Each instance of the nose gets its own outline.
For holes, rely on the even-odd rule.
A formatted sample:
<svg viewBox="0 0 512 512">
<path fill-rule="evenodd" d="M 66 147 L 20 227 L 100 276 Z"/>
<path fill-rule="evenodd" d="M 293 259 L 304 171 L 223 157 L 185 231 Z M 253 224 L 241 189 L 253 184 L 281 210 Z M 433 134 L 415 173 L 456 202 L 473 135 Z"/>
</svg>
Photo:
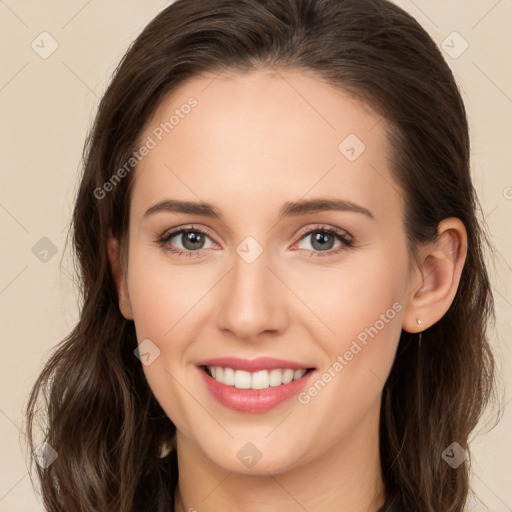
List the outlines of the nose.
<svg viewBox="0 0 512 512">
<path fill-rule="evenodd" d="M 256 342 L 261 341 L 263 335 L 275 335 L 284 331 L 288 325 L 289 317 L 287 307 L 286 287 L 273 269 L 265 250 L 256 260 L 249 263 L 236 253 L 232 269 L 223 280 L 220 297 L 217 306 L 216 319 L 217 327 L 221 330 L 229 333 L 238 339 L 250 342 Z"/>
</svg>

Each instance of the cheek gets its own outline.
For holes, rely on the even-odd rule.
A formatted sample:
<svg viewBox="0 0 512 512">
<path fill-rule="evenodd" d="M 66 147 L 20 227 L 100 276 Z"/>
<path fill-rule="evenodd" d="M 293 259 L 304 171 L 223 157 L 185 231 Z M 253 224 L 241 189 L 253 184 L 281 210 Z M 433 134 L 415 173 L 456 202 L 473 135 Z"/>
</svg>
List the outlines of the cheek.
<svg viewBox="0 0 512 512">
<path fill-rule="evenodd" d="M 322 381 L 337 383 L 327 386 L 347 403 L 376 399 L 390 371 L 401 334 L 404 296 L 403 292 L 407 278 L 407 256 L 395 247 L 394 255 L 389 249 L 376 250 L 368 253 L 355 264 L 334 270 L 328 269 L 324 276 L 317 274 L 315 279 L 310 277 L 303 290 L 304 294 L 308 293 L 308 302 L 328 328 L 316 335 L 317 345 L 322 347 L 325 357 L 322 368 L 326 374 Z M 324 399 L 334 400 L 334 395 L 326 393 Z M 357 407 L 364 406 L 361 402 Z"/>
<path fill-rule="evenodd" d="M 190 362 L 187 358 L 187 350 L 192 339 L 196 338 L 196 326 L 193 321 L 195 309 L 204 293 L 204 289 L 199 286 L 203 277 L 184 267 L 174 266 L 155 251 L 146 251 L 136 248 L 130 255 L 128 274 L 128 285 L 138 342 L 149 339 L 158 356 L 149 364 L 142 367 L 149 386 L 157 400 L 178 429 L 187 430 L 193 422 L 193 411 L 190 406 L 190 395 L 197 396 L 200 390 L 193 387 L 198 384 L 184 369 Z"/>
<path fill-rule="evenodd" d="M 168 339 L 180 339 L 175 335 L 186 322 L 208 288 L 208 278 L 198 264 L 193 267 L 176 265 L 159 249 L 152 248 L 147 250 L 135 247 L 130 256 L 128 274 L 128 286 L 131 303 L 139 340 L 143 337 L 155 338 L 155 343 L 165 344 Z"/>
<path fill-rule="evenodd" d="M 388 249 L 378 247 L 363 254 L 355 254 L 344 262 L 333 265 L 320 265 L 298 270 L 291 279 L 294 291 L 301 299 L 309 311 L 300 321 L 311 330 L 314 324 L 317 338 L 323 338 L 329 353 L 347 349 L 351 341 L 358 338 L 364 343 L 369 328 L 375 336 L 375 330 L 370 328 L 375 326 L 382 339 L 391 335 L 392 339 L 401 329 L 400 312 L 403 308 L 403 291 L 407 281 L 406 268 L 406 258 L 395 247 L 395 254 L 388 254 Z"/>
</svg>

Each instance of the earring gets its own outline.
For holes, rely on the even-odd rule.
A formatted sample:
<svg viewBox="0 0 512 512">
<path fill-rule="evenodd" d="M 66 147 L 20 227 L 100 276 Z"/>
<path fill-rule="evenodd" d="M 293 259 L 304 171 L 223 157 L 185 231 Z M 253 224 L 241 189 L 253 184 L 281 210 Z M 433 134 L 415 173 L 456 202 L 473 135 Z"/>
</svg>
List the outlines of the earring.
<svg viewBox="0 0 512 512">
<path fill-rule="evenodd" d="M 420 330 L 419 335 L 419 339 L 418 348 L 421 348 L 422 337 L 422 333 Z M 422 324 L 422 320 L 421 319 L 417 319 L 417 323 L 421 328 Z"/>
</svg>

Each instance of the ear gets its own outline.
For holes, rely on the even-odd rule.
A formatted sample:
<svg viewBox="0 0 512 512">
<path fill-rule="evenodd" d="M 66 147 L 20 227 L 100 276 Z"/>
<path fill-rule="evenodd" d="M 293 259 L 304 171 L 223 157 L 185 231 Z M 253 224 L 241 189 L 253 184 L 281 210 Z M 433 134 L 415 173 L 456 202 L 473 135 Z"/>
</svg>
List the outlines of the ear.
<svg viewBox="0 0 512 512">
<path fill-rule="evenodd" d="M 120 256 L 120 248 L 119 241 L 114 237 L 110 230 L 107 244 L 108 254 L 112 272 L 116 285 L 119 303 L 119 308 L 123 316 L 128 320 L 133 320 L 133 315 L 129 298 L 126 276 L 128 269 L 124 269 Z"/>
<path fill-rule="evenodd" d="M 421 265 L 416 270 L 416 274 L 412 279 L 404 315 L 402 329 L 413 334 L 422 331 L 434 324 L 443 317 L 452 303 L 457 291 L 467 254 L 467 235 L 465 227 L 461 220 L 457 218 L 448 218 L 440 222 L 438 228 L 438 238 L 435 242 L 422 246 L 419 251 Z M 418 319 L 422 321 L 422 325 L 418 325 Z"/>
</svg>

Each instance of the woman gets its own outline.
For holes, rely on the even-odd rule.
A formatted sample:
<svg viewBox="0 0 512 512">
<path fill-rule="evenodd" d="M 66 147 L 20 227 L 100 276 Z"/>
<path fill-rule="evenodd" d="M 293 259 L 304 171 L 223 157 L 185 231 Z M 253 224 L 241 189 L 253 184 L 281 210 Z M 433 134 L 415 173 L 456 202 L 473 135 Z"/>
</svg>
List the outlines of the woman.
<svg viewBox="0 0 512 512">
<path fill-rule="evenodd" d="M 55 352 L 34 385 L 27 410 L 31 451 L 38 397 L 43 390 L 47 417 L 46 442 L 59 456 L 36 468 L 48 511 L 305 510 L 461 512 L 469 493 L 469 437 L 493 392 L 494 363 L 486 335 L 487 321 L 493 316 L 493 299 L 482 252 L 487 240 L 475 214 L 479 204 L 470 177 L 468 126 L 464 106 L 451 72 L 433 41 L 412 17 L 387 0 L 218 0 L 178 0 L 155 18 L 128 50 L 103 98 L 84 152 L 84 169 L 73 215 L 73 243 L 81 273 L 83 303 L 78 324 Z"/>
</svg>

